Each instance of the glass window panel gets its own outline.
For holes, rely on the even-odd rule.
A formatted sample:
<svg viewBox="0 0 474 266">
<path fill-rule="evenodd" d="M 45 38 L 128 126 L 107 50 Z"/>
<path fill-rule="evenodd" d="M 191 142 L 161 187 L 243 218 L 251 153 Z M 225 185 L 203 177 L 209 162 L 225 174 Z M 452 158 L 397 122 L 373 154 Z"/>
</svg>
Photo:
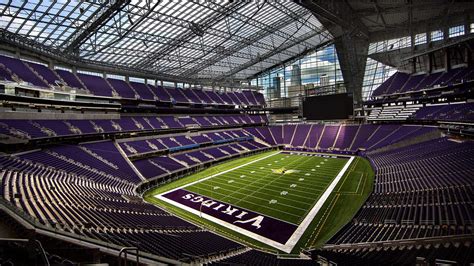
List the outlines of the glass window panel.
<svg viewBox="0 0 474 266">
<path fill-rule="evenodd" d="M 419 45 L 424 44 L 427 42 L 427 34 L 425 33 L 420 33 L 415 35 L 415 45 Z"/>
<path fill-rule="evenodd" d="M 444 37 L 444 35 L 442 31 L 440 30 L 435 30 L 437 31 L 432 31 L 431 34 L 431 41 L 438 41 L 443 39 Z"/>
<path fill-rule="evenodd" d="M 126 81 L 125 80 L 125 77 L 121 75 L 109 74 L 107 74 L 107 78 L 122 80 Z"/>
<path fill-rule="evenodd" d="M 90 75 L 101 77 L 103 77 L 103 75 L 104 74 L 95 72 L 83 70 L 77 70 L 77 73 L 80 73 Z"/>
<path fill-rule="evenodd" d="M 460 36 L 465 34 L 465 32 L 464 25 L 460 25 L 458 26 L 457 26 L 449 28 L 449 36 L 450 38 Z"/>
<path fill-rule="evenodd" d="M 129 77 L 129 81 L 131 81 L 141 83 L 145 83 L 145 80 L 142 78 L 133 77 Z"/>
<path fill-rule="evenodd" d="M 366 67 L 363 84 L 362 91 L 362 97 L 364 101 L 369 99 L 373 91 L 392 75 L 396 72 L 395 68 L 385 65 L 377 61 L 367 57 Z"/>
<path fill-rule="evenodd" d="M 163 81 L 163 86 L 170 87 L 175 87 L 175 83 L 173 82 Z"/>
</svg>

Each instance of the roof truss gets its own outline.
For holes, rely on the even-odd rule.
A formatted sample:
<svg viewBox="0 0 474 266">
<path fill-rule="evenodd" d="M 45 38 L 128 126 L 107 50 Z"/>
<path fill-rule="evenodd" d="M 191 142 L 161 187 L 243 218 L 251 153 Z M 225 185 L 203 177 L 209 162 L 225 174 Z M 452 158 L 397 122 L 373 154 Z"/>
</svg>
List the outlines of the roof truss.
<svg viewBox="0 0 474 266">
<path fill-rule="evenodd" d="M 92 69 L 94 65 L 109 65 L 117 68 L 130 69 L 145 73 L 155 73 L 161 77 L 177 77 L 174 79 L 219 79 L 225 77 L 244 79 L 255 73 L 264 71 L 266 67 L 276 65 L 303 52 L 315 47 L 332 36 L 324 29 L 315 16 L 303 7 L 293 2 L 263 1 L 191 1 L 129 0 L 103 1 L 79 1 L 67 0 L 61 1 L 32 0 L 28 1 L 7 1 L 0 3 L 0 28 L 8 34 L 8 41 L 17 40 L 27 40 L 30 48 L 45 51 L 55 51 L 51 53 L 78 62 L 89 62 Z"/>
</svg>

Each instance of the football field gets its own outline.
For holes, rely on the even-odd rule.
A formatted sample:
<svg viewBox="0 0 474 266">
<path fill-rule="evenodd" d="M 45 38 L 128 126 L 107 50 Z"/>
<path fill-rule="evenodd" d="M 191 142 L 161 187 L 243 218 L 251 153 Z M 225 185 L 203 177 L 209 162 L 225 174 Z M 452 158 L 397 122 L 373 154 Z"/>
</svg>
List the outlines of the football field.
<svg viewBox="0 0 474 266">
<path fill-rule="evenodd" d="M 208 169 L 205 175 L 157 194 L 154 197 L 184 211 L 194 214 L 202 220 L 206 220 L 224 227 L 230 231 L 243 235 L 288 253 L 293 249 L 315 217 L 319 214 L 323 206 L 327 205 L 327 200 L 350 167 L 354 157 L 335 156 L 310 153 L 286 152 L 271 152 L 252 160 L 248 160 L 244 163 L 237 163 L 223 170 L 216 168 Z"/>
<path fill-rule="evenodd" d="M 186 190 L 237 206 L 294 224 L 299 224 L 346 163 L 348 159 L 326 158 L 314 156 L 281 153 L 250 164 L 186 187 Z"/>
</svg>

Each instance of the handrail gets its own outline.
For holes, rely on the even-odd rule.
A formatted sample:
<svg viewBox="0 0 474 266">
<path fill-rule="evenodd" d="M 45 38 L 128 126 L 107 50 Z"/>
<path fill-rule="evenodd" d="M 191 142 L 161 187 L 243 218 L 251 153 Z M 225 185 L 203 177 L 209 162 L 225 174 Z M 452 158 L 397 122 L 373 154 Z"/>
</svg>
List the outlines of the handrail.
<svg viewBox="0 0 474 266">
<path fill-rule="evenodd" d="M 412 245 L 423 245 L 430 244 L 445 243 L 453 241 L 457 242 L 468 241 L 472 240 L 474 234 L 464 234 L 460 235 L 442 236 L 410 239 L 392 240 L 388 241 L 366 242 L 358 243 L 336 244 L 328 244 L 320 248 L 323 250 L 329 250 L 338 249 L 336 250 L 345 249 L 353 249 L 368 248 L 391 247 L 398 247 Z"/>
<path fill-rule="evenodd" d="M 45 264 L 48 266 L 50 265 L 48 258 L 44 249 L 40 241 L 36 239 L 34 240 L 36 244 L 37 243 L 40 249 L 40 251 L 41 251 L 45 261 Z"/>
<path fill-rule="evenodd" d="M 42 224 L 36 219 L 26 214 L 13 205 L 8 201 L 0 197 L 0 208 L 7 212 L 7 214 L 25 226 L 31 227 L 36 229 L 41 234 L 48 232 L 56 236 L 53 237 L 60 239 L 64 237 L 69 239 L 78 241 L 77 243 L 85 244 L 90 245 L 96 245 L 104 248 L 113 250 L 118 251 L 121 247 L 121 246 L 108 242 L 88 237 L 86 237 L 49 226 Z M 171 259 L 149 253 L 144 253 L 145 257 L 153 261 L 159 261 L 172 264 L 176 264 L 176 260 Z"/>
<path fill-rule="evenodd" d="M 36 239 L 32 239 L 14 238 L 0 238 L 0 242 L 4 241 L 5 242 L 16 242 L 29 243 L 31 242 L 36 243 L 39 248 L 39 249 L 44 260 L 45 265 L 49 266 L 50 264 L 48 258 L 44 249 L 40 241 Z"/>
<path fill-rule="evenodd" d="M 135 254 L 136 260 L 136 265 L 138 266 L 139 264 L 139 249 L 136 247 L 123 247 L 122 249 L 121 247 L 118 257 L 118 265 L 121 266 L 122 264 L 122 254 L 124 254 L 125 263 L 124 265 L 126 266 L 127 264 L 127 257 L 128 251 L 134 251 L 137 253 Z"/>
</svg>

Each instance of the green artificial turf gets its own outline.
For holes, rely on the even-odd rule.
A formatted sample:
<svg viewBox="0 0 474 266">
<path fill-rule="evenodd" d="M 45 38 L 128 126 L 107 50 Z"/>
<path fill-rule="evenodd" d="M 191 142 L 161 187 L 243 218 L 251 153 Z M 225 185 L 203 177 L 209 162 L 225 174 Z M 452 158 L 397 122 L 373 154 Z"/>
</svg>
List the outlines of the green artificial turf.
<svg viewBox="0 0 474 266">
<path fill-rule="evenodd" d="M 348 159 L 340 158 L 329 158 L 279 153 L 273 151 L 230 161 L 148 191 L 145 196 L 146 200 L 158 205 L 183 218 L 247 245 L 276 252 L 277 250 L 258 241 L 226 228 L 218 224 L 206 220 L 156 198 L 153 196 L 184 185 L 183 189 L 240 207 L 298 225 L 343 167 Z M 299 241 L 291 253 L 299 253 L 300 249 L 318 247 L 323 244 L 345 224 L 350 221 L 372 190 L 373 172 L 368 162 L 360 157 L 355 159 Z M 185 186 L 190 183 L 242 165 L 249 164 L 191 185 Z M 270 155 L 271 156 L 262 160 L 257 160 Z"/>
<path fill-rule="evenodd" d="M 299 224 L 348 160 L 298 155 L 291 155 L 281 153 L 264 159 L 184 188 L 189 191 L 215 199 L 233 205 L 295 224 Z"/>
</svg>

